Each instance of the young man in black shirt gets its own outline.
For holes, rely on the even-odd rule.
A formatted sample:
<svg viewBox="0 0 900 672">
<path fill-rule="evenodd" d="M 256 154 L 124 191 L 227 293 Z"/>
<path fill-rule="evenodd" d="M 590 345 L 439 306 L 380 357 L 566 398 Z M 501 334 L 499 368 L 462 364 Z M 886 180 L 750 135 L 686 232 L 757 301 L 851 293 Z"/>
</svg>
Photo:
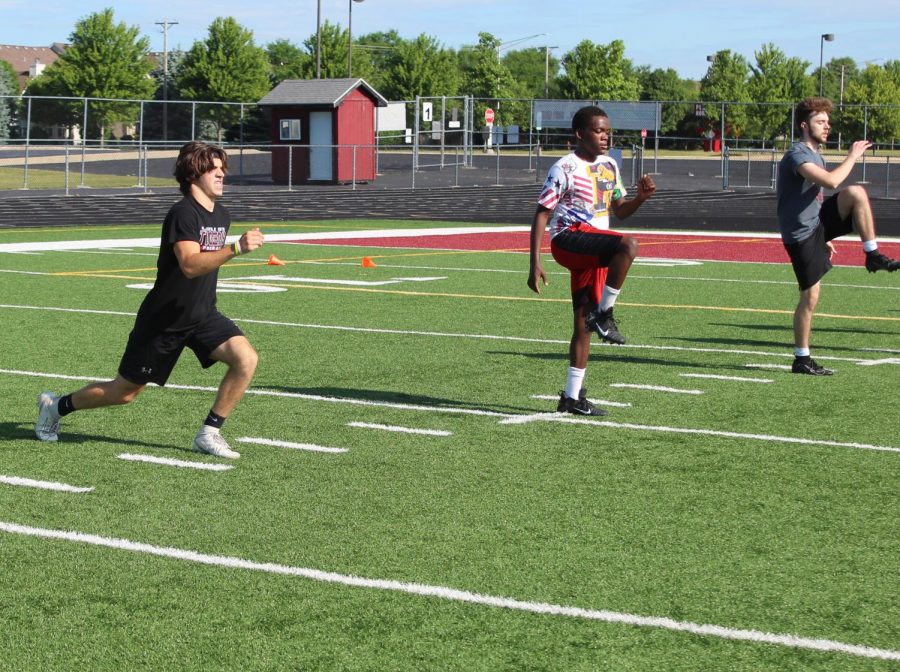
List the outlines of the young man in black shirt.
<svg viewBox="0 0 900 672">
<path fill-rule="evenodd" d="M 256 370 L 258 355 L 240 329 L 216 310 L 216 291 L 218 268 L 234 257 L 255 250 L 263 244 L 263 234 L 257 229 L 245 232 L 236 243 L 225 245 L 230 222 L 230 214 L 217 200 L 222 197 L 228 157 L 223 149 L 196 140 L 182 147 L 175 165 L 175 175 L 184 198 L 171 208 L 163 224 L 155 283 L 140 307 L 115 379 L 91 384 L 61 398 L 45 391 L 38 396 L 39 417 L 35 427 L 36 437 L 43 441 L 58 441 L 60 418 L 74 411 L 131 403 L 149 383 L 164 385 L 185 347 L 193 351 L 205 369 L 220 360 L 228 367 L 219 387 L 215 402 L 193 442 L 193 450 L 231 459 L 239 457 L 218 432 L 248 387 Z"/>
</svg>

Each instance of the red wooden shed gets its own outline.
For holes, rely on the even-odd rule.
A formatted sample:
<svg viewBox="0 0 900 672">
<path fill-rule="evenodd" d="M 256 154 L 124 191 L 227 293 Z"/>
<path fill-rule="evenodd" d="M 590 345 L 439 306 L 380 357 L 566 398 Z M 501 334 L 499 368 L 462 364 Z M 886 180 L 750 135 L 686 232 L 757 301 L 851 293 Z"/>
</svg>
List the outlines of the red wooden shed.
<svg viewBox="0 0 900 672">
<path fill-rule="evenodd" d="M 272 179 L 276 184 L 333 183 L 374 181 L 376 166 L 375 122 L 376 108 L 387 106 L 387 101 L 364 80 L 359 78 L 344 79 L 284 80 L 258 103 L 270 111 L 272 145 Z"/>
</svg>

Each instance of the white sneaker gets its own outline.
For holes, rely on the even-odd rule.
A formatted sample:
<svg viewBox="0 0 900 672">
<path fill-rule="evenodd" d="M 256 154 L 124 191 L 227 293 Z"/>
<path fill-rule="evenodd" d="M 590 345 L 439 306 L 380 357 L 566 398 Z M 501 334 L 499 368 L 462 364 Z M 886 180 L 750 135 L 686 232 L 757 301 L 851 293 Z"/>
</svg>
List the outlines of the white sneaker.
<svg viewBox="0 0 900 672">
<path fill-rule="evenodd" d="M 193 450 L 218 457 L 232 459 L 237 459 L 241 454 L 231 449 L 229 445 L 221 435 L 217 432 L 211 432 L 200 430 L 193 441 Z"/>
<path fill-rule="evenodd" d="M 39 440 L 53 442 L 58 441 L 58 435 L 60 424 L 60 417 L 56 409 L 57 396 L 50 392 L 45 391 L 38 396 L 37 403 L 39 415 L 35 428 L 35 434 Z"/>
</svg>

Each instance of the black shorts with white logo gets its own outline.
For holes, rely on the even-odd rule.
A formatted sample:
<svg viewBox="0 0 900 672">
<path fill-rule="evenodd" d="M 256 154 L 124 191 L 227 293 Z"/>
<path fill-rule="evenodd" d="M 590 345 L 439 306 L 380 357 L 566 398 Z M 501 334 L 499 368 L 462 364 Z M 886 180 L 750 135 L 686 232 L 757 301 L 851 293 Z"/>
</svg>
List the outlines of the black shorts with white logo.
<svg viewBox="0 0 900 672">
<path fill-rule="evenodd" d="M 832 267 L 826 243 L 840 236 L 853 232 L 852 217 L 841 220 L 837 203 L 838 194 L 834 194 L 823 202 L 819 217 L 820 223 L 810 237 L 795 243 L 785 243 L 784 246 L 789 256 L 801 291 L 808 289 L 817 283 Z"/>
<path fill-rule="evenodd" d="M 214 310 L 202 323 L 189 331 L 154 333 L 139 333 L 135 328 L 131 333 L 119 366 L 119 374 L 127 380 L 135 384 L 144 385 L 151 382 L 161 386 L 165 385 L 185 346 L 192 350 L 204 369 L 211 366 L 217 361 L 211 358 L 211 353 L 223 343 L 235 336 L 242 336 L 243 332 L 229 319 Z"/>
</svg>

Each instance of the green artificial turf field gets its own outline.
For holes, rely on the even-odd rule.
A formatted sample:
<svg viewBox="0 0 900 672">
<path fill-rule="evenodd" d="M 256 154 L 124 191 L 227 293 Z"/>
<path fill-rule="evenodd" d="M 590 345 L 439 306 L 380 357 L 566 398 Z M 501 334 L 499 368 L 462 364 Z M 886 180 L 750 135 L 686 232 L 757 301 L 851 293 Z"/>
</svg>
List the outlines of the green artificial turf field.
<svg viewBox="0 0 900 672">
<path fill-rule="evenodd" d="M 551 283 L 539 297 L 526 290 L 527 254 L 268 243 L 262 250 L 229 262 L 220 272 L 219 309 L 239 323 L 261 356 L 253 386 L 222 431 L 242 458 L 232 462 L 190 452 L 191 440 L 212 402 L 223 368 L 201 370 L 190 351 L 183 356 L 165 389 L 150 387 L 130 406 L 76 413 L 64 419 L 58 444 L 34 439 L 35 398 L 42 389 L 64 392 L 114 376 L 136 310 L 154 276 L 155 247 L 0 253 L 0 615 L 0 670 L 881 670 L 900 666 L 900 439 L 897 435 L 900 391 L 900 276 L 837 267 L 827 277 L 814 327 L 814 357 L 837 372 L 831 379 L 791 375 L 791 315 L 797 293 L 789 264 L 635 264 L 616 308 L 626 347 L 595 344 L 585 386 L 608 416 L 591 420 L 553 413 L 565 376 L 571 323 L 567 276 L 548 258 Z M 158 226 L 0 231 L 0 243 L 158 237 Z M 358 221 L 260 225 L 278 233 L 391 227 L 394 223 Z M 230 468 L 216 471 L 143 461 L 147 458 Z M 84 491 L 46 490 L 33 481 L 71 486 Z M 270 253 L 287 265 L 266 265 Z M 361 267 L 368 254 L 378 266 Z"/>
</svg>

